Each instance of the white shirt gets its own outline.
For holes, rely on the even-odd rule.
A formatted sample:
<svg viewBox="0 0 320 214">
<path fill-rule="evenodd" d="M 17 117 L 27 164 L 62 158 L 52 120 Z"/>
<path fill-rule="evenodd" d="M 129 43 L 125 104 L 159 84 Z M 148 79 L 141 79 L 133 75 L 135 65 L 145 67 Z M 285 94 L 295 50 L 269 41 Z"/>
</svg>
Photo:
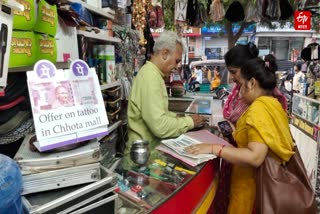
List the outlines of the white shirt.
<svg viewBox="0 0 320 214">
<path fill-rule="evenodd" d="M 202 70 L 200 69 L 196 69 L 195 72 L 196 77 L 196 81 L 198 81 L 201 85 L 202 83 Z"/>
<path fill-rule="evenodd" d="M 303 85 L 302 85 L 304 81 L 305 75 L 303 72 L 299 71 L 297 74 L 296 72 L 293 78 L 293 84 L 292 89 L 296 91 L 300 91 L 301 90 Z"/>
</svg>

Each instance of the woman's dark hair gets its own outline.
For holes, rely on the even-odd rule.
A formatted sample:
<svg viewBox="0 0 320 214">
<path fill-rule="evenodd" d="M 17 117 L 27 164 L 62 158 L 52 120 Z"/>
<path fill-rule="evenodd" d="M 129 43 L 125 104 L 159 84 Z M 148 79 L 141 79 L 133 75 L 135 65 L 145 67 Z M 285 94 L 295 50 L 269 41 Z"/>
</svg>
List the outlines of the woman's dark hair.
<svg viewBox="0 0 320 214">
<path fill-rule="evenodd" d="M 259 82 L 260 87 L 266 90 L 273 90 L 276 86 L 276 76 L 274 67 L 273 67 L 269 65 L 276 62 L 269 62 L 269 63 L 259 58 L 255 58 L 245 62 L 241 69 L 241 75 L 244 79 L 249 80 L 253 77 L 254 78 Z"/>
<path fill-rule="evenodd" d="M 301 70 L 302 65 L 299 63 L 295 65 L 300 72 Z"/>
<path fill-rule="evenodd" d="M 278 67 L 276 63 L 276 59 L 274 55 L 270 54 L 266 55 L 265 54 L 264 61 L 268 64 L 270 69 L 273 70 L 277 71 L 278 69 Z"/>
<path fill-rule="evenodd" d="M 218 71 L 220 74 L 220 66 L 215 66 L 215 68 L 214 69 Z"/>
<path fill-rule="evenodd" d="M 241 68 L 242 66 L 247 60 L 252 59 L 257 57 L 259 53 L 259 51 L 255 44 L 254 44 L 250 42 L 246 45 L 239 44 L 232 48 L 226 53 L 224 57 L 226 65 L 229 66 L 237 67 Z"/>
</svg>

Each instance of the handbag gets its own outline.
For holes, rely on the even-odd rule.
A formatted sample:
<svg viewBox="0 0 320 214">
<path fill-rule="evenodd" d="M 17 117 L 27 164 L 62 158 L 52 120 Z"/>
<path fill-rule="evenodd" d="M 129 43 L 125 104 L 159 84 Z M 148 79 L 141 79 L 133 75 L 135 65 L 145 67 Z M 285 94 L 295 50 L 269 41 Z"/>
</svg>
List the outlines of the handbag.
<svg viewBox="0 0 320 214">
<path fill-rule="evenodd" d="M 315 201 L 315 195 L 313 190 L 297 147 L 295 145 L 294 150 L 294 154 L 289 161 L 283 164 L 277 161 L 268 155 L 262 165 L 256 170 L 256 214 L 280 214 L 284 213 L 297 214 L 313 214 L 318 213 Z"/>
</svg>

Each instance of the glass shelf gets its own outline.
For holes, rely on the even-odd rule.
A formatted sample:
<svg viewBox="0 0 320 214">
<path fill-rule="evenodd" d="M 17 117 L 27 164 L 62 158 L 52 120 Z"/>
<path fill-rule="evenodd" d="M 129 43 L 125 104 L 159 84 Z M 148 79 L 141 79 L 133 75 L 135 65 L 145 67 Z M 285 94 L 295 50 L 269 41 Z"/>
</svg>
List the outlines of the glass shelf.
<svg viewBox="0 0 320 214">
<path fill-rule="evenodd" d="M 319 115 L 320 101 L 298 94 L 294 94 L 293 96 L 292 103 L 292 114 L 299 117 L 300 118 L 315 126 L 319 127 Z"/>
</svg>

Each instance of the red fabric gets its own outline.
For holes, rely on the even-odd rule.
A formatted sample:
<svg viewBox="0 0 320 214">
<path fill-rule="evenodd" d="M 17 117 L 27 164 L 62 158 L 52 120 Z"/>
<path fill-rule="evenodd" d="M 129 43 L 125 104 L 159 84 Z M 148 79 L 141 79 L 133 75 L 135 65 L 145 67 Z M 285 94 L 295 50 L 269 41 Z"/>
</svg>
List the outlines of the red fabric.
<svg viewBox="0 0 320 214">
<path fill-rule="evenodd" d="M 287 102 L 286 98 L 276 86 L 272 92 L 273 96 L 278 99 L 279 102 L 281 103 L 284 110 L 287 111 Z"/>
<path fill-rule="evenodd" d="M 228 97 L 223 110 L 223 117 L 228 120 L 235 124 L 240 117 L 245 111 L 248 107 L 248 106 L 244 101 L 239 98 L 240 85 L 236 84 L 231 93 Z M 287 102 L 285 97 L 276 86 L 272 92 L 273 96 L 278 99 L 278 100 L 281 104 L 284 110 L 287 111 Z"/>
<path fill-rule="evenodd" d="M 244 101 L 239 98 L 240 85 L 236 84 L 231 93 L 228 97 L 226 102 L 224 106 L 223 113 L 223 117 L 228 120 L 235 124 L 242 114 L 248 107 L 248 106 Z"/>
<path fill-rule="evenodd" d="M 18 97 L 16 100 L 15 100 L 7 104 L 3 105 L 0 106 L 0 111 L 3 111 L 13 107 L 24 101 L 26 98 L 23 96 Z"/>
</svg>

